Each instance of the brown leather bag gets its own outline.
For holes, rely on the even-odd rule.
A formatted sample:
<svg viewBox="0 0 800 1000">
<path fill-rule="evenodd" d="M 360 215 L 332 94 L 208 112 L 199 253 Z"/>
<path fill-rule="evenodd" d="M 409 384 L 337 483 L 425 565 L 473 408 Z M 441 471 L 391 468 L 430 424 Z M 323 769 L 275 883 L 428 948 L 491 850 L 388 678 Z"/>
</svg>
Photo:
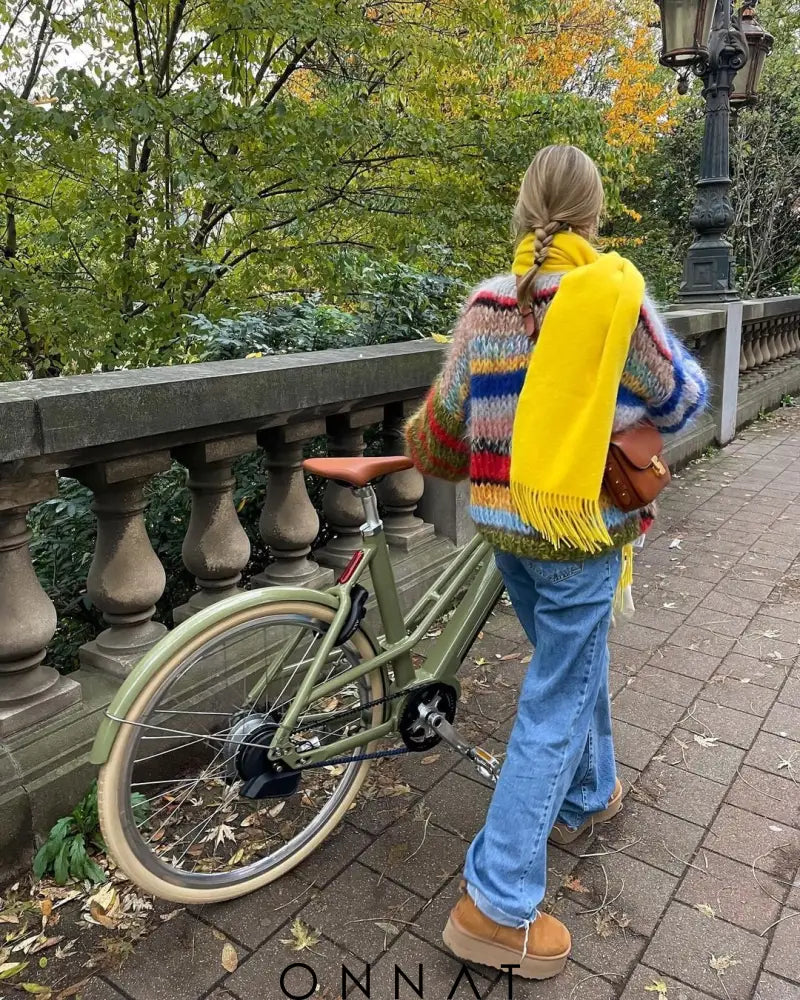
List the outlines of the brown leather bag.
<svg viewBox="0 0 800 1000">
<path fill-rule="evenodd" d="M 660 432 L 651 423 L 642 423 L 612 436 L 608 453 L 603 481 L 603 487 L 616 507 L 627 513 L 645 507 L 652 502 L 671 480 L 671 474 L 663 455 L 663 442 Z"/>
</svg>

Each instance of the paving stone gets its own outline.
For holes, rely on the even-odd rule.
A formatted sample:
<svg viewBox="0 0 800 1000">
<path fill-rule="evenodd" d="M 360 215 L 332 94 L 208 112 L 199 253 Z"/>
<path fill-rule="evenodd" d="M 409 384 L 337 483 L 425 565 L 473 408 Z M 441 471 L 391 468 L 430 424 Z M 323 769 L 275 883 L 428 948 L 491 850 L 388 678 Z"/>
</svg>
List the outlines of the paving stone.
<svg viewBox="0 0 800 1000">
<path fill-rule="evenodd" d="M 792 827 L 775 823 L 769 819 L 726 804 L 720 810 L 703 843 L 708 849 L 783 878 L 792 879 L 800 861 L 800 833 Z"/>
<path fill-rule="evenodd" d="M 722 920 L 712 920 L 682 903 L 675 902 L 671 904 L 644 955 L 644 963 L 658 971 L 662 971 L 708 994 L 726 1000 L 751 997 L 760 972 L 767 941 Z M 720 957 L 732 955 L 738 964 L 731 965 L 720 975 L 709 966 L 712 956 Z"/>
<path fill-rule="evenodd" d="M 637 603 L 634 620 L 639 625 L 669 635 L 686 621 L 685 615 L 676 609 L 665 609 L 662 601 L 662 605 L 653 607 L 643 603 Z"/>
<path fill-rule="evenodd" d="M 737 597 L 741 597 L 757 601 L 763 601 L 767 599 L 772 591 L 774 585 L 766 581 L 733 579 L 732 577 L 724 579 L 714 588 L 717 592 Z"/>
<path fill-rule="evenodd" d="M 628 685 L 629 689 L 686 708 L 700 693 L 703 687 L 702 682 L 686 676 L 658 668 L 652 665 L 645 665 Z"/>
<path fill-rule="evenodd" d="M 720 743 L 710 747 L 702 745 L 694 739 L 695 734 L 683 729 L 676 729 L 665 744 L 662 752 L 665 762 L 671 765 L 684 768 L 688 771 L 724 784 L 728 786 L 733 780 L 742 762 L 745 752 L 739 748 Z"/>
<path fill-rule="evenodd" d="M 774 706 L 763 723 L 763 728 L 766 732 L 778 735 L 800 743 L 800 710 L 793 706 L 778 702 Z"/>
<path fill-rule="evenodd" d="M 662 745 L 663 741 L 660 737 L 645 730 L 618 719 L 613 721 L 613 732 L 615 751 L 617 761 L 639 770 L 643 770 Z"/>
<path fill-rule="evenodd" d="M 457 901 L 461 893 L 459 886 L 462 878 L 461 871 L 453 878 L 434 896 L 427 901 L 421 911 L 414 917 L 413 922 L 407 929 L 412 931 L 415 935 L 427 941 L 437 947 L 442 947 L 442 933 L 450 911 Z"/>
<path fill-rule="evenodd" d="M 382 875 L 386 875 L 401 885 L 427 899 L 436 893 L 462 866 L 465 845 L 460 838 L 427 822 L 427 812 L 421 810 L 418 814 L 397 823 L 377 839 L 361 856 L 360 861 Z"/>
<path fill-rule="evenodd" d="M 707 629 L 717 635 L 733 638 L 737 638 L 743 634 L 750 624 L 750 617 L 738 617 L 732 613 L 701 607 L 692 613 L 686 620 L 687 626 L 700 626 Z"/>
<path fill-rule="evenodd" d="M 609 687 L 610 695 L 612 699 L 628 684 L 632 677 L 621 671 L 609 669 Z"/>
<path fill-rule="evenodd" d="M 366 799 L 361 795 L 356 800 L 355 807 L 348 811 L 347 818 L 350 823 L 370 834 L 378 834 L 411 810 L 421 797 L 419 793 L 409 787 L 406 793 Z M 396 768 L 390 772 L 386 765 L 394 762 L 387 758 L 381 765 L 381 774 L 391 775 L 397 786 L 408 783 L 402 781 Z"/>
<path fill-rule="evenodd" d="M 431 822 L 448 830 L 454 831 L 467 842 L 471 841 L 484 824 L 491 794 L 491 789 L 458 774 L 452 774 L 431 789 L 427 794 L 424 801 L 432 813 Z"/>
<path fill-rule="evenodd" d="M 768 973 L 763 973 L 760 978 L 754 994 L 753 1000 L 800 1000 L 800 983 L 790 983 Z"/>
<path fill-rule="evenodd" d="M 678 883 L 677 878 L 623 853 L 605 857 L 582 859 L 571 873 L 590 892 L 567 891 L 567 895 L 583 909 L 593 910 L 603 905 L 604 900 L 615 899 L 612 909 L 625 913 L 630 920 L 629 928 L 632 932 L 646 937 L 652 934 Z"/>
<path fill-rule="evenodd" d="M 301 911 L 300 918 L 308 925 L 319 930 L 337 944 L 369 962 L 374 961 L 384 949 L 385 933 L 375 922 L 396 922 L 401 927 L 413 920 L 424 904 L 424 900 L 388 879 L 357 863 L 351 866 Z"/>
<path fill-rule="evenodd" d="M 781 689 L 778 698 L 779 702 L 791 705 L 800 709 L 800 677 L 790 676 Z"/>
<path fill-rule="evenodd" d="M 700 825 L 706 825 L 712 820 L 726 793 L 724 786 L 710 779 L 693 773 L 683 768 L 660 761 L 652 761 L 639 780 L 631 794 L 636 799 L 667 813 Z"/>
<path fill-rule="evenodd" d="M 343 966 L 354 976 L 365 982 L 366 965 L 362 960 L 323 937 L 310 949 L 298 951 L 291 947 L 292 937 L 289 922 L 224 980 L 223 986 L 241 1000 L 268 999 L 290 996 L 313 996 L 317 1000 L 339 1000 L 342 990 Z M 350 995 L 358 998 L 359 992 L 355 990 Z M 315 981 L 319 991 L 314 992 Z M 150 1000 L 157 1000 L 155 993 Z"/>
<path fill-rule="evenodd" d="M 518 978 L 513 978 L 512 995 L 513 1000 L 592 1000 L 615 1000 L 616 992 L 612 983 L 620 981 L 615 977 L 611 981 L 578 965 L 575 961 L 570 960 L 563 972 L 553 979 L 542 981 L 525 980 Z M 487 1000 L 508 1000 L 509 995 L 508 977 L 504 974 L 488 995 Z M 443 1000 L 447 994 L 441 994 Z"/>
<path fill-rule="evenodd" d="M 483 996 L 498 977 L 497 971 L 469 963 L 464 973 L 464 963 L 444 950 L 443 943 L 440 950 L 407 932 L 397 939 L 371 970 L 371 996 L 383 998 L 450 997 L 454 1000 L 474 1000 L 476 993 Z"/>
<path fill-rule="evenodd" d="M 289 873 L 267 886 L 240 898 L 222 903 L 191 908 L 193 913 L 237 942 L 252 950 L 258 947 L 284 922 L 302 909 L 317 892 L 317 888 Z"/>
<path fill-rule="evenodd" d="M 668 735 L 685 712 L 683 707 L 651 696 L 628 686 L 612 702 L 612 717 L 629 723 L 663 736 Z"/>
<path fill-rule="evenodd" d="M 458 754 L 445 744 L 440 744 L 428 752 L 422 753 L 411 753 L 398 758 L 397 763 L 397 772 L 401 780 L 406 782 L 415 789 L 426 791 L 441 778 L 451 770 L 458 766 L 462 759 Z"/>
<path fill-rule="evenodd" d="M 691 706 L 682 722 L 683 729 L 702 736 L 714 736 L 721 742 L 747 750 L 753 743 L 759 730 L 761 720 L 751 714 L 742 712 L 701 699 Z"/>
<path fill-rule="evenodd" d="M 680 818 L 666 814 L 635 800 L 629 794 L 625 807 L 613 822 L 603 827 L 589 853 L 601 854 L 600 860 L 611 856 L 602 852 L 624 851 L 627 856 L 637 858 L 675 876 L 680 876 L 704 834 L 703 828 Z"/>
<path fill-rule="evenodd" d="M 793 601 L 784 603 L 780 598 L 780 593 L 781 583 L 773 593 L 773 597 L 777 594 L 777 599 L 772 599 L 761 606 L 761 614 L 771 619 L 782 622 L 800 623 L 800 604 Z M 776 628 L 781 626 L 775 625 Z"/>
<path fill-rule="evenodd" d="M 668 644 L 661 647 L 648 662 L 655 667 L 680 674 L 703 681 L 708 680 L 718 669 L 722 661 L 722 656 L 712 656 L 697 650 L 691 650 L 681 646 Z"/>
<path fill-rule="evenodd" d="M 800 784 L 787 778 L 743 765 L 726 797 L 728 803 L 769 818 L 779 823 L 785 823 L 800 830 Z"/>
<path fill-rule="evenodd" d="M 800 774 L 800 743 L 771 733 L 761 732 L 744 760 L 746 764 L 768 772 L 787 776 L 794 779 Z"/>
<path fill-rule="evenodd" d="M 158 929 L 137 946 L 135 961 L 126 962 L 119 970 L 108 975 L 110 982 L 134 1000 L 152 1000 L 156 997 L 168 997 L 172 1000 L 194 1000 L 215 985 L 225 973 L 220 963 L 223 943 L 215 937 L 211 928 L 187 913 L 183 913 Z M 248 953 L 238 945 L 241 960 Z"/>
<path fill-rule="evenodd" d="M 688 869 L 675 898 L 694 906 L 706 904 L 713 909 L 717 917 L 760 935 L 778 915 L 785 890 L 779 882 L 764 872 L 754 875 L 751 867 L 708 850 L 701 850 L 693 867 Z"/>
<path fill-rule="evenodd" d="M 609 646 L 611 667 L 628 677 L 638 672 L 647 658 L 641 651 L 613 642 L 614 633 L 612 630 Z"/>
<path fill-rule="evenodd" d="M 656 586 L 648 581 L 652 578 L 652 572 L 637 565 L 637 571 L 647 575 L 644 583 L 640 577 L 634 581 L 634 602 L 638 612 L 639 606 L 650 607 L 684 615 L 690 614 L 701 602 L 706 594 L 711 588 L 710 584 L 695 585 L 692 581 L 677 579 L 658 581 Z M 695 592 L 697 586 L 703 588 L 702 593 Z"/>
<path fill-rule="evenodd" d="M 363 831 L 347 822 L 342 822 L 314 852 L 293 870 L 293 874 L 309 883 L 313 883 L 316 889 L 321 888 L 333 879 L 349 864 L 357 858 L 372 841 L 372 837 Z"/>
<path fill-rule="evenodd" d="M 761 602 L 750 598 L 731 595 L 715 589 L 701 601 L 700 608 L 716 611 L 749 619 L 758 613 Z"/>
<path fill-rule="evenodd" d="M 611 972 L 624 976 L 636 964 L 646 945 L 646 939 L 632 933 L 627 929 L 621 928 L 612 921 L 606 925 L 608 936 L 601 936 L 596 929 L 595 915 L 587 914 L 584 907 L 570 899 L 565 898 L 558 901 L 553 912 L 570 930 L 572 937 L 572 956 L 574 960 L 594 973 L 607 974 Z M 621 909 L 616 909 L 617 914 L 622 917 Z"/>
<path fill-rule="evenodd" d="M 761 660 L 735 652 L 728 655 L 721 663 L 714 677 L 726 680 L 730 678 L 739 680 L 746 679 L 748 684 L 770 688 L 776 690 L 784 683 L 786 676 L 780 660 Z"/>
<path fill-rule="evenodd" d="M 657 999 L 659 994 L 653 989 L 654 983 L 663 982 L 667 989 L 666 997 L 670 1000 L 706 1000 L 710 996 L 667 976 L 662 972 L 638 964 L 619 1000 L 642 1000 L 646 996 L 651 996 Z"/>
<path fill-rule="evenodd" d="M 87 986 L 82 988 L 79 994 L 80 1000 L 125 1000 L 124 996 L 103 979 L 95 978 Z"/>
<path fill-rule="evenodd" d="M 797 656 L 798 650 L 798 645 L 776 638 L 769 638 L 762 633 L 771 629 L 767 628 L 756 631 L 748 631 L 736 644 L 736 653 L 764 661 L 777 660 L 780 665 L 791 664 Z"/>
<path fill-rule="evenodd" d="M 790 909 L 785 909 L 780 916 L 785 918 L 775 929 L 765 965 L 765 970 L 797 983 L 800 982 L 800 949 L 798 945 L 798 921 L 800 921 L 800 910 Z"/>
<path fill-rule="evenodd" d="M 690 651 L 695 651 L 707 655 L 721 658 L 728 654 L 734 646 L 736 640 L 725 636 L 718 635 L 706 628 L 699 626 L 684 625 L 673 633 L 670 639 L 670 644 Z"/>
<path fill-rule="evenodd" d="M 702 699 L 718 705 L 725 706 L 763 718 L 767 714 L 777 695 L 777 690 L 754 684 L 749 680 L 744 684 L 740 679 L 729 677 L 720 674 L 711 678 L 703 687 Z"/>
<path fill-rule="evenodd" d="M 650 654 L 666 640 L 663 633 L 651 628 L 647 628 L 632 621 L 625 620 L 623 624 L 616 625 L 613 632 L 613 641 L 618 644 Z"/>
</svg>

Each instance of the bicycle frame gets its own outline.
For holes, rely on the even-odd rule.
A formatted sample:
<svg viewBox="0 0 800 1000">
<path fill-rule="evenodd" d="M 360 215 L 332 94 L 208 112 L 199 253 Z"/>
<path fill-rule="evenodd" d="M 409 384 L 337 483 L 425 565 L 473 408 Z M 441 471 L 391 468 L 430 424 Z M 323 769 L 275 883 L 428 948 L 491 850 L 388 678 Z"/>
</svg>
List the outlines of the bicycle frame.
<svg viewBox="0 0 800 1000">
<path fill-rule="evenodd" d="M 368 519 L 362 530 L 362 546 L 337 584 L 327 590 L 339 606 L 274 737 L 270 756 L 295 766 L 319 763 L 396 732 L 402 699 L 389 700 L 383 722 L 321 747 L 305 751 L 285 750 L 290 736 L 306 706 L 377 670 L 391 665 L 387 695 L 394 696 L 408 688 L 435 681 L 445 682 L 460 692 L 456 676 L 463 658 L 500 597 L 504 587 L 489 544 L 476 536 L 461 550 L 407 615 L 403 617 L 383 526 L 377 516 L 372 486 L 357 492 L 364 501 Z M 318 684 L 352 606 L 352 589 L 369 569 L 375 597 L 384 632 L 379 639 L 380 653 Z M 411 652 L 428 632 L 432 624 L 452 609 L 452 614 L 432 646 L 421 669 L 414 669 Z M 261 679 L 256 688 L 260 690 L 273 678 Z M 458 592 L 467 584 L 465 595 L 456 603 Z"/>
</svg>

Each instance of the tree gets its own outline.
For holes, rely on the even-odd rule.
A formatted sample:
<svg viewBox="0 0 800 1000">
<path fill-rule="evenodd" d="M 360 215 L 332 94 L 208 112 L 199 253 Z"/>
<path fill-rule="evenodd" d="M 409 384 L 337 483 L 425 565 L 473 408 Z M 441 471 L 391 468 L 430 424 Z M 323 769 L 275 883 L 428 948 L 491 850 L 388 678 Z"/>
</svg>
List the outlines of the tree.
<svg viewBox="0 0 800 1000">
<path fill-rule="evenodd" d="M 434 244 L 479 276 L 508 265 L 508 217 L 522 172 L 536 148 L 551 141 L 577 141 L 596 157 L 607 178 L 613 211 L 665 112 L 649 31 L 633 0 L 589 5 L 588 0 L 545 0 L 519 9 L 507 0 L 310 0 L 301 6 L 284 0 L 108 0 L 0 0 L 0 122 L 0 209 L 3 213 L 0 295 L 1 378 L 15 378 L 192 359 L 182 339 L 188 314 L 222 315 L 237 307 L 260 307 L 278 295 L 324 291 L 346 308 L 353 272 L 341 263 L 350 250 L 423 268 Z M 635 89 L 648 87 L 648 123 L 636 129 Z"/>
</svg>

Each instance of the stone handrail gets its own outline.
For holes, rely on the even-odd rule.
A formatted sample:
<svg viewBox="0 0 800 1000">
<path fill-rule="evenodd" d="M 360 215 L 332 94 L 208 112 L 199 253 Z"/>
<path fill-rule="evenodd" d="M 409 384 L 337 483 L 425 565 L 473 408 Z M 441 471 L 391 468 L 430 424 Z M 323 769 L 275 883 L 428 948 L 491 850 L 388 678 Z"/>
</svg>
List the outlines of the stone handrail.
<svg viewBox="0 0 800 1000">
<path fill-rule="evenodd" d="M 322 507 L 333 536 L 321 549 L 311 551 L 320 523 L 306 489 L 301 463 L 305 443 L 325 435 L 331 455 L 363 452 L 365 429 L 380 423 L 385 454 L 402 450 L 402 425 L 439 370 L 444 348 L 431 340 L 370 347 L 132 371 L 0 385 L 0 813 L 19 807 L 28 819 L 0 834 L 0 858 L 23 848 L 82 792 L 87 776 L 86 753 L 100 716 L 120 679 L 167 628 L 152 618 L 165 587 L 165 572 L 148 538 L 144 518 L 146 484 L 176 461 L 186 467 L 192 507 L 182 558 L 198 587 L 188 602 L 172 612 L 176 622 L 239 589 L 251 548 L 234 506 L 232 465 L 238 457 L 262 448 L 266 454 L 267 484 L 259 530 L 273 560 L 254 579 L 255 584 L 327 585 L 356 546 L 363 512 L 349 490 L 327 483 Z M 103 616 L 105 629 L 79 651 L 81 670 L 62 676 L 46 664 L 46 651 L 57 625 L 54 605 L 38 581 L 31 561 L 26 515 L 34 505 L 57 494 L 57 474 L 72 476 L 91 489 L 97 528 L 94 556 L 87 580 L 87 594 Z M 380 488 L 387 534 L 404 597 L 411 601 L 448 560 L 467 529 L 464 488 L 423 479 L 413 470 L 386 478 Z M 731 311 L 692 309 L 669 312 L 669 325 L 699 354 L 715 385 L 712 412 L 669 453 L 672 461 L 695 456 L 715 438 L 724 441 L 722 413 L 736 408 L 740 327 L 732 326 Z M 748 325 L 778 315 L 797 316 L 797 298 L 781 314 L 761 302 L 746 305 Z"/>
</svg>

